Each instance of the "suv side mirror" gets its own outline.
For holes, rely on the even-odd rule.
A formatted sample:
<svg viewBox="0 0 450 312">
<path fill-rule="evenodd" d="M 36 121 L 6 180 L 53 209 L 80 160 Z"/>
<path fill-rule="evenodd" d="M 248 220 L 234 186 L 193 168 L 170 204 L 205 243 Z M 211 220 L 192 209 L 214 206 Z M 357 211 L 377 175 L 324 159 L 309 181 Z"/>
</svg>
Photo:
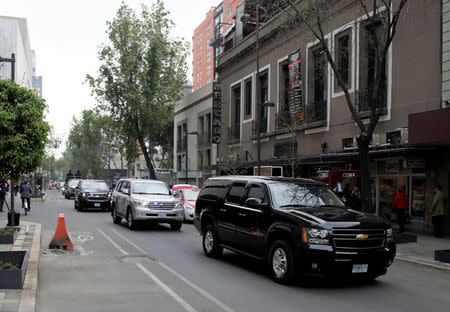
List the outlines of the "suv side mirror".
<svg viewBox="0 0 450 312">
<path fill-rule="evenodd" d="M 268 205 L 267 203 L 263 203 L 261 199 L 257 198 L 249 198 L 245 201 L 245 205 L 250 208 L 265 209 L 269 206 Z"/>
</svg>

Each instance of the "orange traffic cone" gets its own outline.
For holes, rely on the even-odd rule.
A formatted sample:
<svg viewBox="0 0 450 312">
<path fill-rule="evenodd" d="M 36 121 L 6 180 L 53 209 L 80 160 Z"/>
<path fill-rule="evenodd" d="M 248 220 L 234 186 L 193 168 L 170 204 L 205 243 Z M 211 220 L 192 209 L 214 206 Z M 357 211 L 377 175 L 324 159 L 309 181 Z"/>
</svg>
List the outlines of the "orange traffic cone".
<svg viewBox="0 0 450 312">
<path fill-rule="evenodd" d="M 49 245 L 49 249 L 60 249 L 64 250 L 73 251 L 73 243 L 67 231 L 64 214 L 59 214 L 57 228 L 53 238 Z"/>
</svg>

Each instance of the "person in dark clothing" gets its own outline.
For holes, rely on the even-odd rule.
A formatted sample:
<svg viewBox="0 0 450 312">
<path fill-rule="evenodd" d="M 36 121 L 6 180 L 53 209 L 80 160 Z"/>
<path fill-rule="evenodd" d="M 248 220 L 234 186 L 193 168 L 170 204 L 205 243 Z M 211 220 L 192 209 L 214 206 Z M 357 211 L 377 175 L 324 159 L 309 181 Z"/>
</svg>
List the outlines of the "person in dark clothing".
<svg viewBox="0 0 450 312">
<path fill-rule="evenodd" d="M 74 176 L 71 170 L 70 169 L 66 176 L 66 183 L 71 179 L 75 178 L 74 177 Z"/>
<path fill-rule="evenodd" d="M 343 193 L 343 198 L 345 198 L 346 202 L 348 202 L 349 203 L 351 196 L 352 191 L 351 191 L 350 187 L 350 183 L 347 183 L 344 188 Z"/>
<path fill-rule="evenodd" d="M 409 204 L 407 196 L 405 193 L 404 187 L 400 186 L 398 188 L 398 192 L 394 198 L 391 208 L 391 212 L 395 213 L 397 216 L 397 222 L 399 226 L 399 232 L 401 233 L 405 231 L 406 215 L 407 212 L 409 207 Z"/>
<path fill-rule="evenodd" d="M 2 182 L 0 185 L 0 212 L 3 211 L 3 205 L 5 201 L 6 203 L 6 197 L 7 193 L 9 190 L 8 186 L 6 182 Z"/>
<path fill-rule="evenodd" d="M 350 196 L 350 207 L 355 210 L 360 211 L 361 209 L 361 198 L 360 191 L 358 185 L 355 185 L 353 190 Z"/>
<path fill-rule="evenodd" d="M 31 201 L 30 199 L 31 197 L 32 191 L 33 193 L 31 186 L 25 181 L 20 188 L 20 192 L 22 201 L 22 208 L 27 209 L 25 210 L 30 211 L 31 207 L 30 205 Z M 27 203 L 27 207 L 25 207 L 25 200 Z"/>
<path fill-rule="evenodd" d="M 79 168 L 75 174 L 75 178 L 80 179 L 82 178 L 82 176 L 80 171 Z"/>
</svg>

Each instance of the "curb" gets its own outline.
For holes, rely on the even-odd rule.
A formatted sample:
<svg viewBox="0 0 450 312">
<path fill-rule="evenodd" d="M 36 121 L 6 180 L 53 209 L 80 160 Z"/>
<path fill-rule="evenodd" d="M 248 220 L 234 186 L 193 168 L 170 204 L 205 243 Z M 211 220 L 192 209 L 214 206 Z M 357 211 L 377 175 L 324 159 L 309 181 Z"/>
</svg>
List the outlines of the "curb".
<svg viewBox="0 0 450 312">
<path fill-rule="evenodd" d="M 18 312 L 34 312 L 36 308 L 37 285 L 38 279 L 39 259 L 41 244 L 41 224 L 32 222 L 22 222 L 25 224 L 31 225 L 35 225 L 32 247 L 30 253 L 28 264 L 27 273 L 26 271 L 24 286 L 22 292 Z"/>
<path fill-rule="evenodd" d="M 413 257 L 414 258 L 410 258 L 406 256 L 400 255 L 399 257 L 398 253 L 394 260 L 397 260 L 415 264 L 429 267 L 445 271 L 450 271 L 450 264 L 446 264 L 435 261 L 436 263 L 428 262 L 431 260 L 424 260 Z"/>
</svg>

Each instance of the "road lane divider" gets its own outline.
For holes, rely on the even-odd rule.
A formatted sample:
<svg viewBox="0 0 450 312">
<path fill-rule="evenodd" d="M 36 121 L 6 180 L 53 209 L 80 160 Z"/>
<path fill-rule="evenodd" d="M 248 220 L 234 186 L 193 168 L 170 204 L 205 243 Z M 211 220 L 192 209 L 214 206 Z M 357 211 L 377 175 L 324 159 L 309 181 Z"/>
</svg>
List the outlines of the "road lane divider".
<svg viewBox="0 0 450 312">
<path fill-rule="evenodd" d="M 156 263 L 176 277 L 181 280 L 195 290 L 225 311 L 228 312 L 236 312 L 232 308 L 227 305 L 197 285 L 192 282 L 187 278 L 176 271 L 167 265 L 157 260 Z M 138 250 L 141 254 L 147 254 L 147 252 L 136 244 L 117 231 L 113 229 L 110 230 L 120 237 L 129 244 Z"/>
<path fill-rule="evenodd" d="M 142 271 L 150 278 L 178 303 L 187 311 L 190 312 L 197 312 L 195 309 L 179 296 L 171 289 L 140 263 L 135 263 L 138 268 Z M 129 253 L 127 252 L 118 245 L 115 241 L 105 234 L 102 230 L 98 229 L 101 234 L 117 249 L 124 255 L 128 255 Z"/>
</svg>

